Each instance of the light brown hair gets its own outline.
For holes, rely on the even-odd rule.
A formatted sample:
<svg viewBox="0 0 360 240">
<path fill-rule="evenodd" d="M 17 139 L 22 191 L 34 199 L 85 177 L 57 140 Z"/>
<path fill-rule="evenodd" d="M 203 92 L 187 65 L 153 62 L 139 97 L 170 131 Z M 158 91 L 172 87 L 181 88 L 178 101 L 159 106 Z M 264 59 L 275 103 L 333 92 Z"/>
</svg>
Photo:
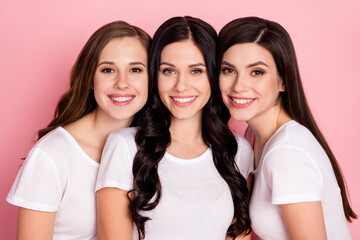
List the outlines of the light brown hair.
<svg viewBox="0 0 360 240">
<path fill-rule="evenodd" d="M 72 69 L 70 81 L 70 87 L 68 91 L 62 95 L 58 103 L 54 114 L 54 118 L 47 127 L 38 131 L 38 140 L 46 134 L 57 127 L 72 123 L 96 109 L 97 103 L 94 97 L 93 86 L 93 79 L 97 66 L 99 57 L 102 51 L 109 41 L 115 38 L 132 37 L 139 39 L 139 40 L 148 52 L 151 39 L 149 35 L 143 30 L 138 27 L 129 24 L 123 21 L 115 21 L 103 26 L 93 33 L 81 51 Z"/>
</svg>

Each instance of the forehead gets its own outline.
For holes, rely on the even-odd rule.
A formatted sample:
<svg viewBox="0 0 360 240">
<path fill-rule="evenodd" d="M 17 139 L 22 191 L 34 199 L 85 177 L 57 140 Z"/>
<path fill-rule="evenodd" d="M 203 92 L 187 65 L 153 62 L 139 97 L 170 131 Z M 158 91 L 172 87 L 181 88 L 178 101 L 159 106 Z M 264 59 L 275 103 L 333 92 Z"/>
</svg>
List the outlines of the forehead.
<svg viewBox="0 0 360 240">
<path fill-rule="evenodd" d="M 275 66 L 275 63 L 272 54 L 265 48 L 257 44 L 253 43 L 243 43 L 239 44 L 236 44 L 232 46 L 224 53 L 222 61 L 226 61 L 236 65 L 246 65 L 261 61 L 265 62 L 268 65 Z"/>
<path fill-rule="evenodd" d="M 189 40 L 184 40 L 182 41 L 176 42 L 166 45 L 163 49 L 161 53 L 161 61 L 171 60 L 172 61 L 176 61 L 176 62 L 181 60 L 184 61 L 184 60 L 200 62 L 204 62 L 204 58 L 202 53 L 198 47 L 197 47 L 193 41 Z"/>
<path fill-rule="evenodd" d="M 141 57 L 139 58 L 147 57 L 147 52 L 145 48 L 140 41 L 140 40 L 134 37 L 125 37 L 121 38 L 116 38 L 112 39 L 107 43 L 103 49 L 100 54 L 100 59 L 102 58 L 106 58 L 110 57 L 112 58 L 127 57 L 131 56 L 132 57 Z"/>
</svg>

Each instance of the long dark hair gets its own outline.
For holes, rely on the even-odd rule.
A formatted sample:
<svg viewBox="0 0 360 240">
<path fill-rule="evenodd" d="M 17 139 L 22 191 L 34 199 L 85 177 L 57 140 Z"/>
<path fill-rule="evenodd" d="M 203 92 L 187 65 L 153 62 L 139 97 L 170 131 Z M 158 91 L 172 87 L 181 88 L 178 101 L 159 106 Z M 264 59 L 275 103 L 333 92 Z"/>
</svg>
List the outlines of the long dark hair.
<svg viewBox="0 0 360 240">
<path fill-rule="evenodd" d="M 138 27 L 129 24 L 123 21 L 116 21 L 103 26 L 93 33 L 81 51 L 72 69 L 70 80 L 70 88 L 67 92 L 63 94 L 58 103 L 54 114 L 54 118 L 47 127 L 38 131 L 38 139 L 57 127 L 65 125 L 75 121 L 86 115 L 96 109 L 97 105 L 92 87 L 93 87 L 93 77 L 95 73 L 99 57 L 102 51 L 109 41 L 115 38 L 131 37 L 138 38 L 147 51 L 149 49 L 151 37 L 146 32 Z M 136 115 L 132 123 L 135 125 L 139 115 Z"/>
<path fill-rule="evenodd" d="M 236 44 L 247 43 L 255 43 L 267 49 L 272 55 L 276 64 L 278 73 L 285 85 L 286 91 L 280 93 L 281 101 L 283 107 L 290 117 L 309 129 L 323 148 L 330 159 L 338 184 L 341 190 L 344 211 L 346 217 L 349 222 L 358 217 L 351 207 L 347 196 L 346 185 L 339 166 L 336 159 L 324 137 L 316 123 L 311 112 L 304 93 L 299 71 L 295 50 L 291 39 L 286 30 L 279 24 L 275 22 L 255 17 L 246 17 L 233 20 L 221 29 L 219 36 L 219 46 L 218 50 L 219 58 L 218 66 L 220 66 L 221 61 L 224 54 L 230 47 Z"/>
<path fill-rule="evenodd" d="M 158 165 L 171 141 L 171 137 L 169 129 L 171 120 L 169 111 L 162 102 L 159 96 L 157 83 L 161 52 L 166 45 L 185 40 L 191 40 L 200 50 L 204 57 L 211 88 L 211 97 L 203 109 L 202 118 L 202 136 L 206 144 L 211 147 L 215 166 L 222 177 L 227 183 L 230 189 L 235 207 L 234 220 L 228 230 L 228 234 L 233 237 L 250 231 L 250 221 L 247 202 L 248 192 L 246 181 L 237 169 L 234 159 L 237 152 L 237 143 L 234 136 L 227 126 L 230 115 L 222 101 L 218 83 L 218 76 L 216 58 L 216 47 L 217 35 L 215 30 L 208 23 L 196 18 L 186 16 L 172 18 L 163 23 L 155 33 L 150 51 L 149 64 L 149 73 L 150 77 L 148 107 L 145 111 L 139 124 L 139 129 L 136 135 L 138 150 L 133 163 L 133 188 L 128 195 L 131 201 L 131 210 L 132 218 L 137 227 L 140 239 L 145 238 L 145 222 L 150 219 L 141 215 L 139 211 L 148 211 L 154 209 L 160 201 L 161 195 L 161 185 L 157 170 Z"/>
</svg>

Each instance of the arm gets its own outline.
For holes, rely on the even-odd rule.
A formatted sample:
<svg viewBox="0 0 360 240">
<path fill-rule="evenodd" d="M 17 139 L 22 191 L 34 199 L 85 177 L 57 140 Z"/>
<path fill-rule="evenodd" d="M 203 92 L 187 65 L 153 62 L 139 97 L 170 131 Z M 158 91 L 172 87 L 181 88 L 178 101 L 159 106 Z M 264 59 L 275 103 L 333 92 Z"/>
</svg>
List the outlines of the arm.
<svg viewBox="0 0 360 240">
<path fill-rule="evenodd" d="M 321 203 L 320 201 L 316 201 L 312 202 L 306 202 L 289 204 L 285 204 L 279 205 L 290 237 L 293 240 L 303 239 L 312 240 L 312 239 L 317 240 L 327 239 L 326 231 L 325 226 Z"/>
<path fill-rule="evenodd" d="M 101 240 L 115 239 L 118 240 L 132 240 L 132 222 L 129 207 L 130 202 L 127 196 L 127 191 L 114 188 L 103 188 L 98 191 L 96 195 L 97 199 L 98 223 L 98 239 Z"/>
<path fill-rule="evenodd" d="M 264 172 L 267 182 L 272 189 L 271 202 L 279 207 L 289 236 L 291 240 L 304 239 L 308 240 L 315 239 L 321 240 L 327 238 L 324 218 L 321 201 L 322 197 L 321 195 L 324 180 L 318 164 L 314 161 L 309 152 L 297 146 L 293 146 L 289 145 L 278 147 L 270 152 L 268 155 L 267 161 L 265 161 L 263 166 Z"/>
<path fill-rule="evenodd" d="M 54 225 L 55 221 L 56 212 L 45 212 L 32 210 L 19 207 L 18 219 L 17 240 L 30 240 L 34 239 L 41 240 L 52 240 L 53 238 Z"/>
</svg>

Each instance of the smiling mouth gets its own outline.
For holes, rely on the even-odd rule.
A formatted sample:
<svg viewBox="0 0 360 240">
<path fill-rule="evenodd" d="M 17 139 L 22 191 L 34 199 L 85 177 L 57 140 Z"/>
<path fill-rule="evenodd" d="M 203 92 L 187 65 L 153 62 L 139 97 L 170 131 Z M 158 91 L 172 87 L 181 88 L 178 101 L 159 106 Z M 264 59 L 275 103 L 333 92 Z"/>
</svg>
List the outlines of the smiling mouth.
<svg viewBox="0 0 360 240">
<path fill-rule="evenodd" d="M 110 97 L 111 99 L 112 100 L 116 102 L 123 103 L 121 102 L 126 102 L 131 100 L 136 97 L 134 96 L 131 96 L 127 97 Z"/>
<path fill-rule="evenodd" d="M 229 98 L 233 99 L 231 100 L 238 104 L 246 104 L 254 101 L 256 99 L 252 99 L 246 98 L 248 99 L 240 98 L 242 99 L 231 97 Z"/>
<path fill-rule="evenodd" d="M 185 97 L 187 98 L 180 97 L 182 98 L 178 97 L 171 97 L 174 101 L 182 103 L 185 103 L 193 101 L 196 97 L 197 96 L 192 96 L 194 97 Z"/>
</svg>

